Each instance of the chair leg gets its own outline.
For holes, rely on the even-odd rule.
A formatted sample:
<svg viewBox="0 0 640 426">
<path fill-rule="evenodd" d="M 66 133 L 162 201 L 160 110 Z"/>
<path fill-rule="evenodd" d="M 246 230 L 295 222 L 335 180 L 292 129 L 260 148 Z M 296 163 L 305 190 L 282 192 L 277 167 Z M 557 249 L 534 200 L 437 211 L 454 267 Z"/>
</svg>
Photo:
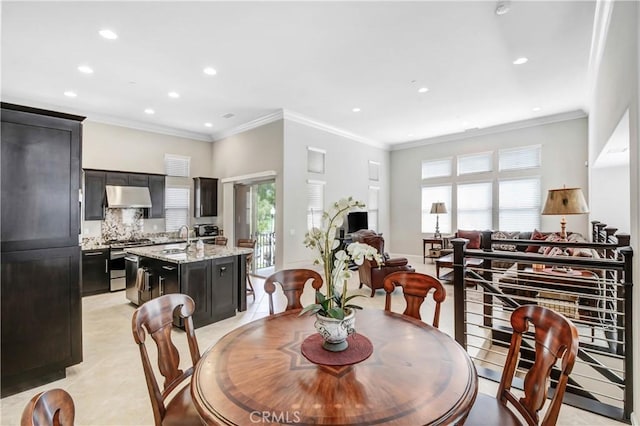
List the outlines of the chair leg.
<svg viewBox="0 0 640 426">
<path fill-rule="evenodd" d="M 255 293 L 250 277 L 250 272 L 248 267 L 247 269 L 246 276 L 247 282 L 249 289 L 247 289 L 247 294 L 249 294 L 253 296 L 254 303 L 255 301 Z"/>
<path fill-rule="evenodd" d="M 375 289 L 373 286 L 371 289 L 371 296 L 369 297 L 374 297 L 375 295 Z"/>
</svg>

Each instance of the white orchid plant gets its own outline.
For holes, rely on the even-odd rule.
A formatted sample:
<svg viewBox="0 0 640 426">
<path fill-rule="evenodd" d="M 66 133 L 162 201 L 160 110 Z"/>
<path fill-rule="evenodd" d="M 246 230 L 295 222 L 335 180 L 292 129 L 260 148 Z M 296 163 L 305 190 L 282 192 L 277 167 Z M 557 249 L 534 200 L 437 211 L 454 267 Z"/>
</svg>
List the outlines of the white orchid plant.
<svg viewBox="0 0 640 426">
<path fill-rule="evenodd" d="M 317 251 L 319 256 L 314 260 L 314 264 L 322 264 L 324 269 L 326 293 L 316 292 L 316 298 L 317 302 L 304 308 L 300 314 L 311 313 L 318 313 L 329 318 L 343 319 L 350 309 L 362 309 L 361 307 L 349 303 L 352 299 L 361 295 L 347 296 L 347 279 L 351 277 L 349 266 L 352 260 L 356 265 L 362 265 L 365 259 L 376 260 L 379 264 L 383 264 L 383 259 L 376 249 L 366 244 L 355 242 L 349 244 L 346 250 L 342 249 L 338 250 L 341 241 L 335 236 L 344 223 L 344 219 L 348 212 L 355 208 L 361 208 L 366 207 L 364 203 L 350 197 L 341 199 L 333 204 L 328 212 L 323 212 L 322 219 L 322 229 L 315 227 L 306 233 L 304 241 L 305 246 Z"/>
</svg>

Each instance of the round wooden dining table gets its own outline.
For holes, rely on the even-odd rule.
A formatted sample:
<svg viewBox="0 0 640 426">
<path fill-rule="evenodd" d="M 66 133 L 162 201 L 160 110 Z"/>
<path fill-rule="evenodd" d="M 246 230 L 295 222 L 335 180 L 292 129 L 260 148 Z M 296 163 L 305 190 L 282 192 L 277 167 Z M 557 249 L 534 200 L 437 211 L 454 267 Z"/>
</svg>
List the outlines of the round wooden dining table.
<svg viewBox="0 0 640 426">
<path fill-rule="evenodd" d="M 250 322 L 230 332 L 203 354 L 194 371 L 191 387 L 193 401 L 204 423 L 239 425 L 262 424 L 290 424 L 363 425 L 385 424 L 402 425 L 451 424 L 464 419 L 474 403 L 478 387 L 476 370 L 466 351 L 449 336 L 435 328 L 411 317 L 380 310 L 368 309 L 356 313 L 356 340 L 359 334 L 367 337 L 373 344 L 373 352 L 370 357 L 357 364 L 342 366 L 316 365 L 301 354 L 301 343 L 315 331 L 313 316 L 299 316 L 299 309 Z"/>
</svg>

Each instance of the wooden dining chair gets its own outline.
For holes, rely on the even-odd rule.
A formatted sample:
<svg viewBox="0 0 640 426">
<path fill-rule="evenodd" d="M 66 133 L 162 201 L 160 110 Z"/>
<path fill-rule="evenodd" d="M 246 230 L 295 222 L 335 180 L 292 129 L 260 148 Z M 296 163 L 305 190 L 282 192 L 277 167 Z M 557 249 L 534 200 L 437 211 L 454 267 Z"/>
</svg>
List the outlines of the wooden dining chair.
<svg viewBox="0 0 640 426">
<path fill-rule="evenodd" d="M 215 238 L 215 244 L 218 245 L 226 246 L 228 242 L 228 241 L 227 237 L 222 236 L 218 236 L 216 237 Z"/>
<path fill-rule="evenodd" d="M 145 303 L 135 310 L 132 320 L 132 329 L 134 339 L 139 348 L 148 390 L 150 395 L 155 425 L 202 425 L 201 420 L 193 404 L 190 391 L 190 377 L 196 364 L 200 358 L 200 353 L 197 340 L 194 331 L 192 316 L 196 305 L 192 298 L 184 294 L 177 293 L 160 296 Z M 178 350 L 171 339 L 174 313 L 184 319 L 185 334 L 191 357 L 191 365 L 185 370 L 180 369 L 180 358 Z M 165 379 L 161 390 L 156 377 L 145 344 L 146 332 L 152 337 L 157 347 L 159 372 Z M 182 385 L 171 399 L 169 395 Z"/>
<path fill-rule="evenodd" d="M 75 406 L 72 397 L 64 389 L 52 389 L 37 394 L 28 402 L 23 411 L 20 423 L 21 426 L 74 426 Z"/>
<path fill-rule="evenodd" d="M 247 295 L 252 295 L 255 302 L 255 292 L 250 278 L 252 271 L 252 267 L 253 253 L 251 253 L 246 255 L 246 270 L 247 292 L 246 290 Z M 255 250 L 256 243 L 256 239 L 243 239 L 241 238 L 237 240 L 237 247 L 251 248 Z"/>
<path fill-rule="evenodd" d="M 512 425 L 521 425 L 520 421 L 506 404 L 510 403 L 529 426 L 539 425 L 548 426 L 556 424 L 568 380 L 578 352 L 579 336 L 576 328 L 570 320 L 550 309 L 536 305 L 525 305 L 516 309 L 511 316 L 511 324 L 513 331 L 505 366 L 499 386 L 496 398 L 479 393 L 464 425 L 484 425 L 489 424 Z M 535 329 L 535 359 L 524 378 L 524 397 L 518 398 L 511 391 L 512 381 L 518 364 L 523 334 L 527 332 L 531 323 Z M 561 358 L 561 370 L 554 394 L 544 417 L 540 423 L 538 413 L 546 402 L 552 366 Z"/>
<path fill-rule="evenodd" d="M 427 295 L 433 289 L 433 298 L 436 304 L 432 326 L 439 328 L 439 322 L 441 303 L 446 299 L 446 291 L 439 280 L 429 275 L 413 272 L 395 272 L 385 277 L 383 287 L 386 292 L 385 308 L 386 312 L 391 310 L 391 295 L 397 286 L 402 287 L 404 296 L 406 303 L 406 308 L 403 314 L 421 320 L 420 309 Z"/>
<path fill-rule="evenodd" d="M 273 295 L 276 289 L 275 283 L 279 283 L 287 299 L 287 306 L 284 311 L 303 308 L 300 301 L 305 285 L 311 279 L 314 291 L 318 291 L 322 287 L 323 283 L 322 277 L 315 271 L 307 269 L 291 269 L 289 270 L 283 270 L 276 272 L 268 277 L 265 281 L 264 288 L 269 297 L 269 311 L 272 316 L 274 314 Z"/>
</svg>

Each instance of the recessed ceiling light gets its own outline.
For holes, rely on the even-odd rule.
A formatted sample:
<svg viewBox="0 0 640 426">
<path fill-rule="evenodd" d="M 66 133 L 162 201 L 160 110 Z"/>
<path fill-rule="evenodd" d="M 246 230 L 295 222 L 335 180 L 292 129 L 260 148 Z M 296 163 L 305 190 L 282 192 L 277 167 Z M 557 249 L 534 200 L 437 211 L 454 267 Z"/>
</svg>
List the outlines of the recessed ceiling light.
<svg viewBox="0 0 640 426">
<path fill-rule="evenodd" d="M 86 74 L 91 74 L 94 72 L 92 68 L 86 65 L 81 65 L 77 67 L 78 71 L 79 71 Z"/>
<path fill-rule="evenodd" d="M 411 137 L 415 136 L 413 135 L 415 134 L 410 133 L 406 136 Z"/>
<path fill-rule="evenodd" d="M 541 107 L 534 107 L 533 106 L 532 111 L 537 112 L 541 110 Z"/>
<path fill-rule="evenodd" d="M 75 92 L 71 91 L 65 91 L 64 94 L 65 96 L 73 98 L 77 97 L 77 94 Z"/>
<path fill-rule="evenodd" d="M 353 108 L 352 111 L 355 112 L 360 112 L 361 110 L 362 109 L 355 107 L 357 108 Z"/>
<path fill-rule="evenodd" d="M 524 57 L 520 57 L 513 61 L 514 66 L 515 65 L 519 65 L 524 64 L 528 62 L 528 58 Z"/>
<path fill-rule="evenodd" d="M 148 108 L 144 110 L 145 113 L 151 115 L 152 115 L 156 112 L 153 109 L 149 108 Z"/>
<path fill-rule="evenodd" d="M 203 69 L 203 72 L 208 75 L 216 75 L 217 73 L 217 72 L 214 68 L 210 67 L 207 67 Z"/>
<path fill-rule="evenodd" d="M 510 1 L 501 1 L 499 2 L 498 2 L 495 10 L 495 14 L 500 16 L 505 14 L 509 12 L 510 8 Z"/>
<path fill-rule="evenodd" d="M 174 91 L 172 91 L 168 93 L 168 95 L 170 98 L 174 98 L 175 99 L 180 97 L 180 94 Z"/>
<path fill-rule="evenodd" d="M 418 89 L 418 92 L 421 93 L 425 93 L 429 91 L 430 90 L 426 87 L 420 87 L 422 88 Z"/>
<path fill-rule="evenodd" d="M 208 123 L 203 124 L 205 125 L 205 127 L 211 128 L 213 126 L 212 123 L 207 122 Z"/>
<path fill-rule="evenodd" d="M 108 29 L 102 29 L 104 30 L 100 30 L 99 33 L 103 38 L 111 40 L 114 40 L 118 38 L 118 35 L 114 32 Z"/>
</svg>

